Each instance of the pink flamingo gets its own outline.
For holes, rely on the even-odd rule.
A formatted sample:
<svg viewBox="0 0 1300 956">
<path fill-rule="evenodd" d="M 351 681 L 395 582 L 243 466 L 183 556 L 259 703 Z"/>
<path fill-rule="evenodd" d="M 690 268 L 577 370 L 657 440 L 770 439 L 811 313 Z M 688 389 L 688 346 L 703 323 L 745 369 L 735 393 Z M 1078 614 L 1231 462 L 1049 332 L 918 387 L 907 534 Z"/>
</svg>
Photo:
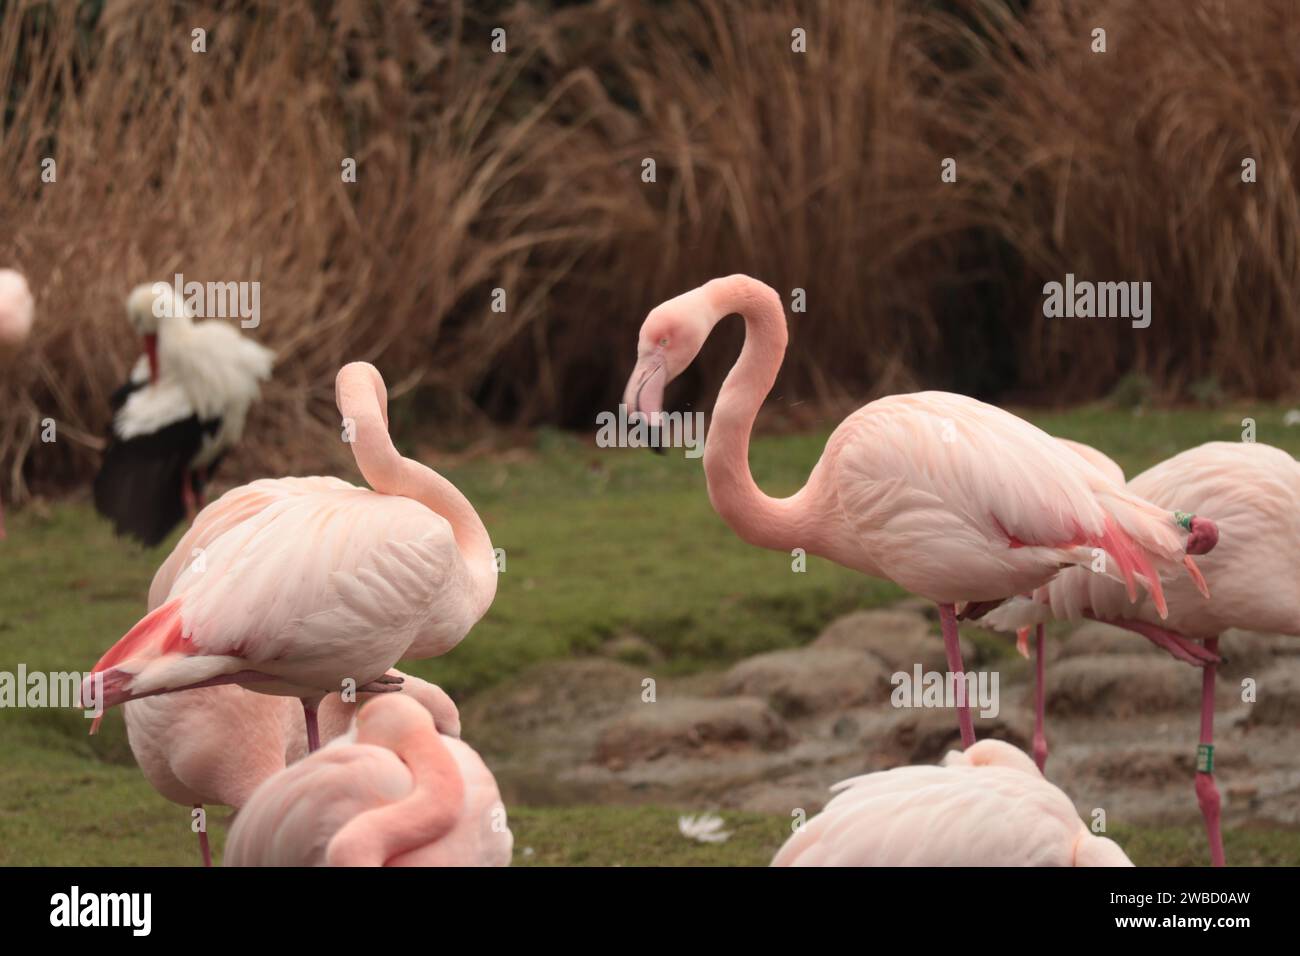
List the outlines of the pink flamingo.
<svg viewBox="0 0 1300 956">
<path fill-rule="evenodd" d="M 1107 578 L 1071 568 L 1029 599 L 1019 598 L 989 614 L 988 624 L 1006 630 L 1055 619 L 1092 618 L 1142 634 L 1183 662 L 1203 668 L 1200 731 L 1195 789 L 1209 839 L 1213 866 L 1224 865 L 1221 831 L 1221 802 L 1213 774 L 1214 692 L 1220 634 L 1232 628 L 1300 636 L 1300 594 L 1294 581 L 1300 561 L 1300 466 L 1287 452 L 1259 443 L 1212 442 L 1180 453 L 1135 477 L 1127 486 L 1134 493 L 1165 507 L 1203 510 L 1214 514 L 1224 531 L 1224 542 L 1204 559 L 1202 571 L 1215 596 L 1209 601 L 1181 581 L 1170 584 L 1168 615 L 1160 614 L 1147 601 L 1132 606 Z"/>
<path fill-rule="evenodd" d="M 1180 561 L 1196 576 L 1191 556 L 1213 545 L 1214 522 L 1188 515 L 1181 527 L 1173 516 L 1104 479 L 1100 473 L 1034 426 L 997 408 L 960 395 L 928 391 L 879 399 L 851 414 L 833 433 L 804 487 L 786 499 L 770 499 L 756 486 L 748 466 L 749 433 L 780 368 L 787 340 L 786 318 L 777 292 L 746 275 L 715 279 L 651 310 L 640 330 L 637 362 L 624 395 L 627 408 L 659 425 L 666 385 L 690 365 L 718 320 L 739 312 L 747 325 L 744 346 L 717 399 L 705 447 L 704 464 L 711 504 L 738 535 L 751 544 L 784 551 L 800 548 L 861 572 L 892 581 L 937 603 L 965 747 L 974 741 L 958 640 L 956 605 L 965 601 L 965 614 L 973 617 L 1013 595 L 1028 593 L 1057 574 L 1062 565 L 1088 563 L 1095 547 L 1108 552 L 1134 598 L 1139 580 L 1163 609 L 1159 569 L 1174 570 Z"/>
<path fill-rule="evenodd" d="M 237 816 L 226 845 L 225 864 L 232 866 L 506 866 L 510 863 L 513 841 L 495 780 L 476 752 L 457 739 L 439 735 L 428 712 L 400 694 L 375 699 L 361 708 L 353 732 L 262 782 Z"/>
<path fill-rule="evenodd" d="M 6 364 L 13 358 L 29 337 L 34 320 L 34 300 L 24 276 L 19 272 L 9 269 L 0 269 L 0 367 Z M 5 539 L 4 512 L 0 503 L 0 540 Z"/>
<path fill-rule="evenodd" d="M 437 656 L 455 647 L 487 610 L 495 594 L 497 565 L 488 534 L 472 505 L 444 477 L 396 452 L 387 430 L 386 393 L 381 375 L 370 365 L 355 362 L 341 369 L 336 382 L 337 401 L 356 461 L 371 488 L 359 488 L 331 478 L 290 478 L 252 482 L 225 495 L 201 514 L 204 538 L 185 536 L 159 572 L 173 578 L 165 598 L 99 660 L 83 688 L 83 700 L 98 701 L 105 708 L 141 697 L 237 682 L 261 693 L 297 697 L 303 702 L 309 750 L 319 746 L 316 705 L 327 693 L 346 688 L 379 693 L 401 688 L 386 672 L 399 660 Z"/>
<path fill-rule="evenodd" d="M 1034 759 L 1039 771 L 1044 773 L 1048 752 L 1045 729 L 1044 625 L 1040 623 L 1035 626 L 1035 685 L 1034 692 L 1035 714 L 1035 726 L 1032 743 Z M 1114 484 L 1121 486 L 1125 485 L 1125 476 L 1119 465 L 1103 453 L 1085 444 L 1058 437 L 1058 442 L 1093 466 Z M 1017 648 L 1022 656 L 1028 658 L 1028 638 L 1029 628 L 1020 628 L 1017 632 Z"/>
<path fill-rule="evenodd" d="M 1003 741 L 988 738 L 960 752 L 949 753 L 941 766 L 902 767 L 848 779 L 831 788 L 838 793 L 821 812 L 801 827 L 776 854 L 772 866 L 1133 866 L 1121 848 L 1108 838 L 1096 836 L 1083 824 L 1068 796 L 1045 779 L 1026 755 Z"/>
<path fill-rule="evenodd" d="M 210 803 L 240 809 L 260 783 L 308 754 L 308 747 L 300 707 L 290 698 L 253 693 L 237 685 L 221 685 L 144 698 L 123 705 L 130 747 L 146 779 L 166 800 L 198 810 Z M 458 738 L 461 729 L 457 708 L 448 695 L 435 685 L 393 669 L 387 674 L 402 679 L 402 693 L 428 709 L 440 734 Z M 326 743 L 346 733 L 360 703 L 345 703 L 339 693 L 324 696 L 317 711 L 320 739 Z M 206 827 L 199 829 L 200 852 L 205 866 L 212 865 Z"/>
</svg>

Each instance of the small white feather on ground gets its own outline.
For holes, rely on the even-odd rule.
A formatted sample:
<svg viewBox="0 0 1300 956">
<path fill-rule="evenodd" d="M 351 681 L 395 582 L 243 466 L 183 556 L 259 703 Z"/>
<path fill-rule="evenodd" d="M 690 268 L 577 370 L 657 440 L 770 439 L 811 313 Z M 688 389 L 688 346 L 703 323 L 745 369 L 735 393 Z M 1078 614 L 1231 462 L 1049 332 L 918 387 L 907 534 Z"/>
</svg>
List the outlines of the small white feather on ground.
<svg viewBox="0 0 1300 956">
<path fill-rule="evenodd" d="M 722 843 L 729 839 L 733 832 L 721 830 L 725 823 L 721 817 L 713 814 L 702 814 L 698 816 L 680 816 L 678 820 L 679 832 L 688 839 L 693 839 L 702 843 Z"/>
</svg>

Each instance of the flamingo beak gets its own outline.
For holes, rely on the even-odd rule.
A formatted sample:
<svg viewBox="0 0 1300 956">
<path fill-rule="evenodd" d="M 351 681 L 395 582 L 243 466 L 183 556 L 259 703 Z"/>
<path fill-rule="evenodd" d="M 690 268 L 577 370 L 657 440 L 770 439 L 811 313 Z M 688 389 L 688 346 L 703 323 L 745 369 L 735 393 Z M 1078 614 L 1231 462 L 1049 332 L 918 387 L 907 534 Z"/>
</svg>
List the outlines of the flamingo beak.
<svg viewBox="0 0 1300 956">
<path fill-rule="evenodd" d="M 150 371 L 150 383 L 157 383 L 159 376 L 157 337 L 157 333 L 148 333 L 143 336 L 143 346 L 148 359 Z"/>
<path fill-rule="evenodd" d="M 664 354 L 660 347 L 639 358 L 629 379 L 624 395 L 624 402 L 630 419 L 643 416 L 649 419 L 651 435 L 651 449 L 658 454 L 664 454 L 665 450 L 659 442 L 659 417 L 662 413 L 667 377 Z"/>
</svg>

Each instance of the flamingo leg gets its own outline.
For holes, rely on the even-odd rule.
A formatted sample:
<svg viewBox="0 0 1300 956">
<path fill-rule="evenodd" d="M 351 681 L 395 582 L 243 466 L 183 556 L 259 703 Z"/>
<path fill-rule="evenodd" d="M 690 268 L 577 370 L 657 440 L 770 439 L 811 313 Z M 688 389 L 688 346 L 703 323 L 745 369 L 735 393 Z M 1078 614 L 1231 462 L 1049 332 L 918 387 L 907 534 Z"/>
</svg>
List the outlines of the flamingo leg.
<svg viewBox="0 0 1300 956">
<path fill-rule="evenodd" d="M 953 604 L 938 604 L 941 627 L 943 633 L 948 669 L 955 679 L 956 702 L 963 749 L 970 747 L 975 741 L 972 719 L 969 704 L 966 698 L 966 684 L 960 646 L 955 608 Z"/>
<path fill-rule="evenodd" d="M 1141 635 L 1168 652 L 1176 659 L 1195 666 L 1201 667 L 1221 663 L 1217 651 L 1209 650 L 1209 642 L 1204 646 L 1193 640 L 1188 639 L 1172 631 L 1144 622 L 1135 620 L 1098 618 L 1090 612 L 1085 612 L 1084 616 L 1114 626 L 1120 627 Z M 1217 639 L 1213 645 L 1217 649 Z"/>
<path fill-rule="evenodd" d="M 302 705 L 305 717 L 308 753 L 316 751 L 320 745 L 317 712 L 318 700 L 312 700 L 302 699 Z"/>
<path fill-rule="evenodd" d="M 4 520 L 4 513 L 2 503 L 0 503 L 0 540 L 4 540 L 6 536 Z"/>
<path fill-rule="evenodd" d="M 1040 623 L 1036 626 L 1035 641 L 1035 728 L 1033 738 L 1033 750 L 1034 760 L 1041 774 L 1045 772 L 1045 765 L 1048 754 L 1048 747 L 1045 735 L 1045 689 L 1044 666 L 1044 625 Z"/>
<path fill-rule="evenodd" d="M 1214 697 L 1217 662 L 1204 666 L 1202 677 L 1202 700 L 1200 738 L 1197 754 L 1195 789 L 1209 839 L 1212 865 L 1216 867 L 1225 866 L 1221 829 L 1221 799 L 1213 775 L 1213 729 L 1215 704 Z M 1205 641 L 1206 648 L 1217 657 L 1218 639 L 1212 638 Z"/>
<path fill-rule="evenodd" d="M 205 828 L 200 830 L 198 834 L 200 850 L 204 867 L 212 867 L 212 860 L 210 846 L 207 833 Z M 202 810 L 203 804 L 194 804 L 194 809 Z"/>
</svg>

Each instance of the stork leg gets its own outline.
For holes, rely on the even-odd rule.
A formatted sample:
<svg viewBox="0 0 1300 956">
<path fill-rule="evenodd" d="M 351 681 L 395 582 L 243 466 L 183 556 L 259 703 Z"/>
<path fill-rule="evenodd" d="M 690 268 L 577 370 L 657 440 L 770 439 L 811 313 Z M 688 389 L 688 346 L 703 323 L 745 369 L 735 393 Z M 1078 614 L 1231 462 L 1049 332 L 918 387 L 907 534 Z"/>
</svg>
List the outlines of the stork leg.
<svg viewBox="0 0 1300 956">
<path fill-rule="evenodd" d="M 187 522 L 192 524 L 197 514 L 197 505 L 192 483 L 192 473 L 187 467 L 182 474 L 181 496 L 186 512 Z"/>
<path fill-rule="evenodd" d="M 1213 775 L 1214 750 L 1213 741 L 1213 730 L 1215 703 L 1214 698 L 1217 663 L 1211 663 L 1203 667 L 1200 739 L 1197 753 L 1195 789 L 1209 839 L 1212 866 L 1223 867 L 1225 862 L 1221 830 L 1221 799 Z M 1212 638 L 1205 641 L 1206 648 L 1217 657 L 1218 639 Z"/>
<path fill-rule="evenodd" d="M 320 745 L 317 715 L 317 709 L 319 702 L 319 698 L 310 700 L 301 699 L 305 717 L 308 754 L 316 751 Z"/>
<path fill-rule="evenodd" d="M 1045 735 L 1045 689 L 1044 666 L 1044 625 L 1041 623 L 1036 626 L 1035 639 L 1035 726 L 1033 738 L 1033 750 L 1034 760 L 1041 774 L 1045 772 L 1045 765 L 1048 754 L 1048 747 Z"/>
<path fill-rule="evenodd" d="M 953 604 L 939 604 L 938 608 L 945 645 L 945 650 L 949 672 L 954 676 L 958 717 L 963 749 L 970 747 L 975 741 L 972 718 L 966 695 L 966 684 L 961 654 L 955 608 Z"/>
<path fill-rule="evenodd" d="M 200 850 L 204 867 L 212 867 L 212 862 L 211 851 L 205 824 L 203 828 L 198 831 L 199 842 Z M 203 805 L 200 803 L 193 805 L 196 810 L 203 810 Z"/>
</svg>

